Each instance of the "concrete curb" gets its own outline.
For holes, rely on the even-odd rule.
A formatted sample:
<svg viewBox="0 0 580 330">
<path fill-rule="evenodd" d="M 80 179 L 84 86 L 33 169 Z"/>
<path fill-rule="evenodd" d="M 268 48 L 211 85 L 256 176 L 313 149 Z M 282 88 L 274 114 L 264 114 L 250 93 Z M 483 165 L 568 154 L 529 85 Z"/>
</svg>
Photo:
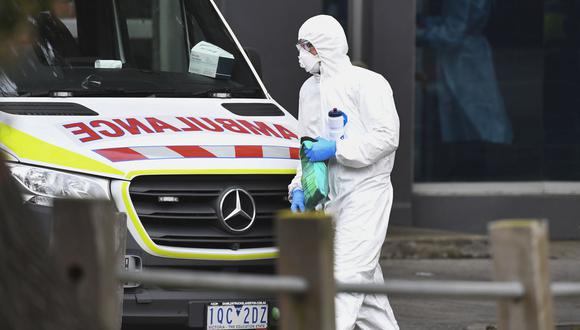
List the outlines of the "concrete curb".
<svg viewBox="0 0 580 330">
<path fill-rule="evenodd" d="M 383 246 L 382 257 L 392 259 L 462 259 L 489 258 L 488 243 L 486 237 L 410 237 L 406 238 L 394 238 L 388 239 Z"/>
<path fill-rule="evenodd" d="M 392 259 L 460 259 L 489 258 L 488 241 L 486 236 L 461 233 L 426 229 L 402 227 L 394 227 L 389 229 L 389 233 L 382 250 L 382 257 Z"/>
<path fill-rule="evenodd" d="M 427 229 L 407 227 L 394 227 L 390 229 L 383 247 L 382 254 L 382 259 L 475 259 L 490 258 L 487 236 Z M 552 241 L 550 244 L 550 259 L 565 259 L 580 260 L 580 241 Z"/>
<path fill-rule="evenodd" d="M 465 330 L 497 330 L 497 328 L 495 325 L 477 324 L 473 324 L 465 328 Z M 557 325 L 555 326 L 557 330 L 580 330 L 580 325 L 560 324 L 562 325 Z"/>
</svg>

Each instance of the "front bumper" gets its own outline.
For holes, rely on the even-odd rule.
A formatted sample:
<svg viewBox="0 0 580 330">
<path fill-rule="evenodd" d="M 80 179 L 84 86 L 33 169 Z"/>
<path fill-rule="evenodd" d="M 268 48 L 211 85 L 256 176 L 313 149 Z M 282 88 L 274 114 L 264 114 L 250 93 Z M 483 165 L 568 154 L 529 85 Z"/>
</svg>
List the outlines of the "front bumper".
<svg viewBox="0 0 580 330">
<path fill-rule="evenodd" d="M 159 288 L 142 287 L 125 289 L 124 298 L 123 325 L 156 325 L 187 327 L 197 329 L 205 329 L 206 315 L 205 309 L 208 304 L 214 302 L 231 302 L 264 301 L 268 303 L 270 314 L 268 319 L 270 330 L 278 324 L 272 317 L 271 311 L 273 307 L 277 307 L 276 297 L 271 296 L 244 294 L 228 292 L 167 290 Z M 127 254 L 134 255 L 141 257 L 144 270 L 155 268 L 186 270 L 213 271 L 252 274 L 275 274 L 275 260 L 234 261 L 220 261 L 176 259 L 157 257 L 144 252 L 130 235 L 127 239 Z"/>
<path fill-rule="evenodd" d="M 123 325 L 146 325 L 183 326 L 196 329 L 204 329 L 206 320 L 206 306 L 212 302 L 224 302 L 267 301 L 270 313 L 268 319 L 269 329 L 277 326 L 277 322 L 272 317 L 272 308 L 276 306 L 276 301 L 274 297 L 267 297 L 255 295 L 203 291 L 192 292 L 182 291 L 170 291 L 159 289 L 149 289 L 139 288 L 135 289 L 125 289 L 124 300 Z"/>
</svg>

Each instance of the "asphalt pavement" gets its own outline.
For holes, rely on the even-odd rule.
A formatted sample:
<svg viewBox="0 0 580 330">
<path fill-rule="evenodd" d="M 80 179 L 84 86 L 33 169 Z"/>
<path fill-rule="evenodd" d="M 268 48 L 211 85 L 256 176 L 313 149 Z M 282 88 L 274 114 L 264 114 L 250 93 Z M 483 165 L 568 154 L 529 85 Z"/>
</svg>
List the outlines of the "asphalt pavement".
<svg viewBox="0 0 580 330">
<path fill-rule="evenodd" d="M 382 253 L 383 258 L 381 262 L 385 278 L 390 279 L 421 280 L 448 280 L 483 281 L 492 280 L 492 269 L 487 236 L 427 229 L 404 227 L 394 227 L 389 229 L 388 237 Z M 474 330 L 494 330 L 496 323 L 496 301 L 392 296 L 390 299 L 401 329 L 406 330 L 437 330 L 441 329 Z M 580 282 L 580 241 L 551 241 L 550 246 L 550 268 L 552 281 L 563 281 Z M 554 305 L 557 330 L 580 330 L 580 297 L 572 298 L 557 298 Z"/>
<path fill-rule="evenodd" d="M 451 329 L 464 330 L 485 330 L 496 324 L 496 303 L 492 301 L 485 301 L 414 297 L 389 297 L 401 329 L 406 330 L 427 330 Z M 491 280 L 491 261 L 487 259 L 441 259 L 395 260 L 382 260 L 383 271 L 386 278 L 391 279 L 422 280 Z M 555 300 L 555 318 L 560 330 L 569 329 L 580 329 L 580 297 Z M 580 282 L 580 258 L 556 259 L 550 261 L 552 281 L 573 281 Z M 571 248 L 580 248 L 580 243 L 570 244 Z"/>
</svg>

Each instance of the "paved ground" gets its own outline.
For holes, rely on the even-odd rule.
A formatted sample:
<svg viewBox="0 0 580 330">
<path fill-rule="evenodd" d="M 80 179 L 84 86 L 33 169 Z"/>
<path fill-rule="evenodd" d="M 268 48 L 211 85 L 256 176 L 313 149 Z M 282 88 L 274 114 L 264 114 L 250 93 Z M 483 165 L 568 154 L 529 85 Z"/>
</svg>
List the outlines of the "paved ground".
<svg viewBox="0 0 580 330">
<path fill-rule="evenodd" d="M 485 329 L 482 325 L 494 324 L 496 313 L 494 302 L 488 302 L 461 300 L 391 297 L 391 302 L 402 330 L 449 329 L 467 329 L 470 325 L 473 330 Z M 491 265 L 488 259 L 457 259 L 451 260 L 435 259 L 433 260 L 386 260 L 382 261 L 385 277 L 393 279 L 464 280 L 491 280 Z M 551 272 L 553 281 L 580 281 L 580 258 L 551 260 Z M 556 301 L 555 311 L 558 324 L 573 324 L 580 325 L 580 297 L 571 299 L 560 299 Z"/>
<path fill-rule="evenodd" d="M 487 237 L 480 235 L 469 235 L 460 233 L 412 228 L 399 228 L 393 227 L 390 232 L 382 255 L 389 258 L 382 261 L 385 277 L 390 279 L 461 280 L 491 280 L 491 263 L 488 252 Z M 481 301 L 449 299 L 394 297 L 389 297 L 402 330 L 487 330 L 486 326 L 496 324 L 496 303 L 492 301 Z M 565 242 L 550 242 L 550 266 L 553 281 L 569 281 L 580 282 L 580 241 L 569 241 Z M 580 297 L 555 300 L 555 318 L 559 325 L 558 330 L 580 330 Z M 140 330 L 169 330 L 169 327 L 136 327 Z"/>
<path fill-rule="evenodd" d="M 496 302 L 488 301 L 481 301 L 423 298 L 390 297 L 392 306 L 402 330 L 486 330 L 486 326 L 495 324 L 496 310 Z M 390 279 L 461 280 L 491 280 L 491 265 L 489 259 L 423 259 L 419 260 L 382 260 L 385 277 Z M 557 323 L 561 325 L 575 325 L 579 327 L 558 327 L 558 330 L 580 330 L 580 297 L 556 300 L 555 311 Z M 553 281 L 580 281 L 580 257 L 575 258 L 551 260 L 551 273 Z M 137 329 L 158 330 L 169 330 L 170 328 L 164 327 L 151 326 L 147 327 L 125 328 L 129 330 Z M 570 246 L 576 248 L 580 246 L 578 242 Z M 568 255 L 576 256 L 570 250 Z M 171 328 L 174 329 L 184 330 L 184 328 Z"/>
</svg>

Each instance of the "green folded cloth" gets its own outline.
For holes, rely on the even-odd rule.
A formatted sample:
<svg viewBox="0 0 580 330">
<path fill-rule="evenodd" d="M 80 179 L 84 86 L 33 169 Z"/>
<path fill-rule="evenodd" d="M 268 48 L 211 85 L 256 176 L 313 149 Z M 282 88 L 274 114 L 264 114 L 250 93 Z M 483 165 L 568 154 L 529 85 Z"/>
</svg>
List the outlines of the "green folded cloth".
<svg viewBox="0 0 580 330">
<path fill-rule="evenodd" d="M 309 140 L 303 140 L 300 155 L 302 170 L 302 179 L 301 177 L 302 188 L 304 192 L 305 200 L 305 208 L 308 210 L 313 210 L 317 205 L 325 200 L 328 196 L 329 189 L 328 184 L 328 170 L 325 162 L 310 162 L 305 154 L 305 149 L 312 147 L 313 141 Z"/>
</svg>

